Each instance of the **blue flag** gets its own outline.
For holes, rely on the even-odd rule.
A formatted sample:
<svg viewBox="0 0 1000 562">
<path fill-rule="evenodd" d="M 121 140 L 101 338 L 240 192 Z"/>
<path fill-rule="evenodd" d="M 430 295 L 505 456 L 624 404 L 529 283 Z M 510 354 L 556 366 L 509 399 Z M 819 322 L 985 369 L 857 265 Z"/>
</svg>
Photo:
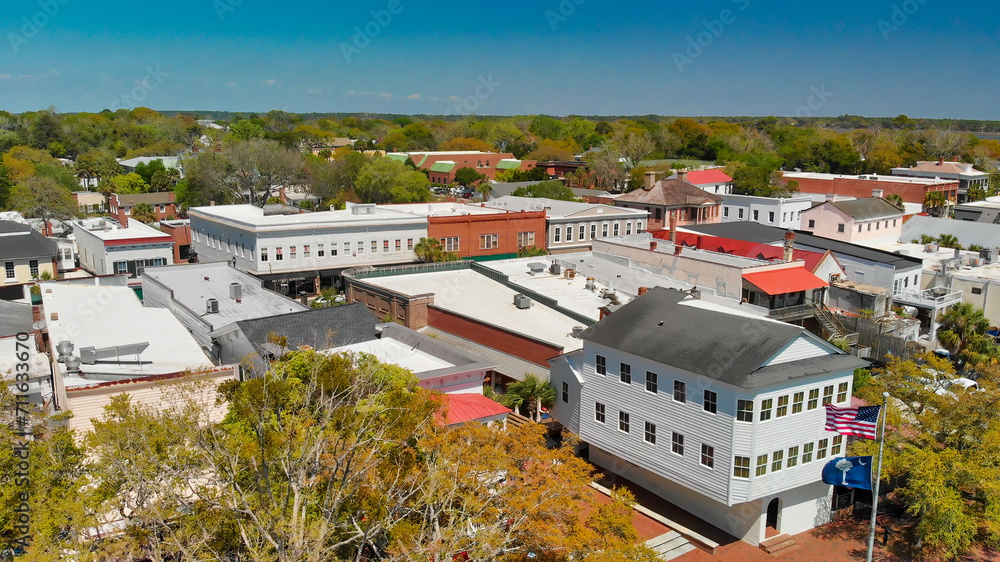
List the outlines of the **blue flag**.
<svg viewBox="0 0 1000 562">
<path fill-rule="evenodd" d="M 822 479 L 824 483 L 856 489 L 872 490 L 872 456 L 859 457 L 835 458 L 828 462 L 822 470 Z"/>
</svg>

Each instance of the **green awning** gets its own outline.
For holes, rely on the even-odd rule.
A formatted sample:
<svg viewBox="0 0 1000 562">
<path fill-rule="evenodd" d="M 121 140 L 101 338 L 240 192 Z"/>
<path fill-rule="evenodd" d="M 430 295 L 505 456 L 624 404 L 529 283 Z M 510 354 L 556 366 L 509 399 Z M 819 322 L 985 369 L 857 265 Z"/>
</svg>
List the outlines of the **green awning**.
<svg viewBox="0 0 1000 562">
<path fill-rule="evenodd" d="M 519 169 L 521 165 L 521 161 L 517 160 L 504 159 L 499 162 L 496 167 L 498 170 L 502 170 Z"/>
</svg>

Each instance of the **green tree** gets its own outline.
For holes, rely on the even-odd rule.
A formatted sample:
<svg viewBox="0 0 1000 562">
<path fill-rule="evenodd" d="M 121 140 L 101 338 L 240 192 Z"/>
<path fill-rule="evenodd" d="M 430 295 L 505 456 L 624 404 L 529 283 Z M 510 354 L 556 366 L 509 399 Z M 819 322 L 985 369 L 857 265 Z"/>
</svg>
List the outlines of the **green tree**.
<svg viewBox="0 0 1000 562">
<path fill-rule="evenodd" d="M 930 191 L 925 194 L 924 207 L 932 216 L 940 216 L 943 209 L 947 207 L 948 201 L 943 191 Z"/>
<path fill-rule="evenodd" d="M 149 203 L 138 203 L 132 210 L 130 217 L 145 224 L 153 224 L 157 219 L 154 208 Z"/>
<path fill-rule="evenodd" d="M 962 249 L 962 247 L 958 240 L 958 238 L 953 235 L 947 234 L 941 234 L 936 240 L 941 247 L 955 249 Z"/>
<path fill-rule="evenodd" d="M 983 188 L 978 186 L 973 186 L 968 189 L 967 194 L 969 201 L 975 202 L 976 201 L 982 201 L 986 199 L 988 195 L 987 191 Z"/>
<path fill-rule="evenodd" d="M 467 167 L 463 167 L 455 170 L 455 181 L 461 186 L 474 186 L 488 178 L 486 176 L 476 171 L 475 169 Z"/>
<path fill-rule="evenodd" d="M 429 188 L 430 184 L 428 178 L 423 173 L 407 169 L 404 164 L 387 158 L 379 158 L 365 165 L 359 172 L 355 182 L 355 191 L 358 197 L 367 203 L 385 204 L 390 203 L 409 203 L 430 201 L 432 197 Z"/>
<path fill-rule="evenodd" d="M 539 248 L 535 246 L 527 246 L 519 248 L 518 253 L 518 258 L 531 257 L 536 257 L 545 256 L 549 253 L 543 248 Z"/>
<path fill-rule="evenodd" d="M 26 217 L 39 218 L 47 223 L 51 221 L 64 222 L 76 216 L 78 207 L 70 192 L 48 177 L 34 176 L 15 186 L 10 192 L 10 204 L 12 208 Z"/>
<path fill-rule="evenodd" d="M 237 141 L 249 141 L 253 139 L 259 139 L 264 137 L 264 130 L 261 125 L 249 120 L 241 120 L 234 123 L 229 126 L 229 135 L 232 140 Z"/>
<path fill-rule="evenodd" d="M 904 209 L 904 202 L 901 196 L 897 193 L 888 194 L 885 198 L 886 200 L 895 206 L 900 209 Z"/>
<path fill-rule="evenodd" d="M 551 199 L 570 201 L 576 200 L 576 196 L 571 189 L 565 186 L 562 182 L 554 180 L 550 180 L 527 186 L 517 188 L 511 195 L 522 197 L 546 198 Z"/>
<path fill-rule="evenodd" d="M 508 393 L 519 396 L 520 397 L 529 417 L 537 421 L 541 421 L 541 407 L 550 407 L 554 404 L 556 395 L 555 389 L 547 382 L 540 379 L 534 375 L 526 375 L 524 379 L 510 384 L 507 389 Z"/>
<path fill-rule="evenodd" d="M 135 168 L 135 173 L 141 177 L 147 185 L 152 185 L 153 176 L 158 172 L 166 172 L 166 168 L 161 158 L 147 162 L 140 162 Z"/>
<path fill-rule="evenodd" d="M 1000 355 L 1000 351 L 991 336 L 986 335 L 986 331 L 990 328 L 990 322 L 985 316 L 982 310 L 968 303 L 959 303 L 940 316 L 940 326 L 937 333 L 938 341 L 949 351 L 973 365 L 980 363 L 996 361 Z"/>
<path fill-rule="evenodd" d="M 414 251 L 416 255 L 421 261 L 429 263 L 435 262 L 456 261 L 458 258 L 457 254 L 445 251 L 439 239 L 435 238 L 421 238 L 414 247 Z"/>
<path fill-rule="evenodd" d="M 967 391 L 947 383 L 956 375 L 950 362 L 928 354 L 920 357 L 918 362 L 894 359 L 883 369 L 878 370 L 865 386 L 855 391 L 858 397 L 874 404 L 882 404 L 882 392 L 889 392 L 883 479 L 900 483 L 895 493 L 909 514 L 917 520 L 912 532 L 927 559 L 955 559 L 976 544 L 993 545 L 1000 541 L 1000 512 L 995 508 L 1000 496 L 996 483 L 1000 480 L 1000 449 L 996 445 L 1000 432 L 1000 418 L 995 414 L 1000 400 L 997 366 L 991 366 L 978 370 L 978 391 Z M 858 440 L 850 447 L 853 455 L 877 454 L 877 442 L 870 440 Z"/>
<path fill-rule="evenodd" d="M 123 175 L 115 176 L 106 182 L 110 193 L 127 194 L 139 194 L 149 192 L 150 186 L 144 181 L 142 177 L 135 173 L 130 173 Z"/>
</svg>

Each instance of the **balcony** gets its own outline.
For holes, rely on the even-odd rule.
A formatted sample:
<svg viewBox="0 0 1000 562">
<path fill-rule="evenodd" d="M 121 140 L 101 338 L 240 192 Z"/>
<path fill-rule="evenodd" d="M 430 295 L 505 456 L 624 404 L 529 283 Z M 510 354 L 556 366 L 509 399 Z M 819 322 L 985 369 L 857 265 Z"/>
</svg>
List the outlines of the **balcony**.
<svg viewBox="0 0 1000 562">
<path fill-rule="evenodd" d="M 939 309 L 960 303 L 962 300 L 962 291 L 949 289 L 944 287 L 936 287 L 934 288 L 921 291 L 913 290 L 909 290 L 898 293 L 893 297 L 894 303 L 898 305 L 907 305 L 920 308 L 933 309 Z"/>
</svg>

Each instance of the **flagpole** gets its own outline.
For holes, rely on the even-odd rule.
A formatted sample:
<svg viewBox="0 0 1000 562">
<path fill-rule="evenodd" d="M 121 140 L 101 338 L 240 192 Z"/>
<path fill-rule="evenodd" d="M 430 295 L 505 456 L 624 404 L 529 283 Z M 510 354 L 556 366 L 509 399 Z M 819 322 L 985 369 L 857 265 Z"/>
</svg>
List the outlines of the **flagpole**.
<svg viewBox="0 0 1000 562">
<path fill-rule="evenodd" d="M 887 414 L 887 404 L 889 396 L 889 392 L 883 392 L 884 401 L 881 409 L 882 421 L 882 429 L 879 444 L 878 461 L 875 468 L 875 477 L 873 482 L 872 499 L 872 508 L 866 562 L 872 562 L 876 529 L 876 525 L 878 501 L 879 485 L 881 477 L 881 467 L 883 456 L 885 429 Z"/>
</svg>

